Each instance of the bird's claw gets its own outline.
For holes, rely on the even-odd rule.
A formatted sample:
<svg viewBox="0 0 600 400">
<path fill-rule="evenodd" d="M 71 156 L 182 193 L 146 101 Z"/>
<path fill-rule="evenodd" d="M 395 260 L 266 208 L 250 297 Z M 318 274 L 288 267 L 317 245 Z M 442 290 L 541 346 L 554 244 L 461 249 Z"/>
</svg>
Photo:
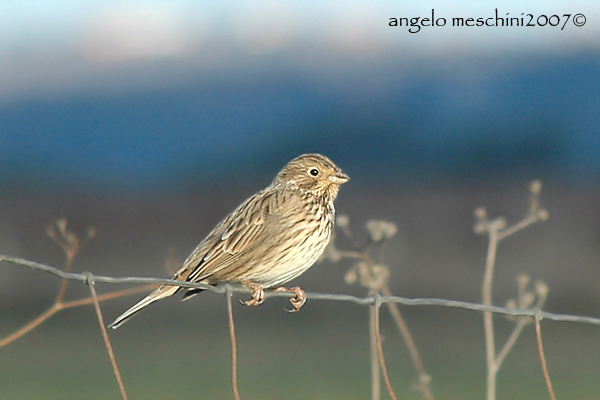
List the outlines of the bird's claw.
<svg viewBox="0 0 600 400">
<path fill-rule="evenodd" d="M 287 287 L 280 287 L 273 289 L 274 291 L 294 293 L 296 296 L 289 299 L 293 309 L 287 309 L 285 310 L 292 313 L 299 311 L 306 302 L 306 293 L 299 287 L 285 288 Z M 245 286 L 252 290 L 251 299 L 245 301 L 241 300 L 239 301 L 246 306 L 256 306 L 262 304 L 265 298 L 265 292 L 262 286 L 254 282 L 248 280 L 243 282 Z"/>
<path fill-rule="evenodd" d="M 262 286 L 254 282 L 248 280 L 243 282 L 243 284 L 252 290 L 251 299 L 244 301 L 240 300 L 240 304 L 241 303 L 247 306 L 255 306 L 259 305 L 264 302 L 265 296 L 264 290 Z"/>
<path fill-rule="evenodd" d="M 289 299 L 294 309 L 285 309 L 286 311 L 291 313 L 298 312 L 306 302 L 306 295 L 304 291 L 299 287 L 285 288 L 287 287 L 279 287 L 274 289 L 274 291 L 287 292 L 293 293 L 297 296 Z"/>
</svg>

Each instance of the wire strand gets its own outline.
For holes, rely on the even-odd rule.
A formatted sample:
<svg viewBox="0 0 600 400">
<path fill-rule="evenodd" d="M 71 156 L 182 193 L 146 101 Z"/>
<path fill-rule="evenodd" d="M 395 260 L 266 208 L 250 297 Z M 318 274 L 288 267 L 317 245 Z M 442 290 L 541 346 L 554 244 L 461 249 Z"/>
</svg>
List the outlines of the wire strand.
<svg viewBox="0 0 600 400">
<path fill-rule="evenodd" d="M 5 262 L 47 272 L 61 278 L 78 281 L 85 283 L 91 278 L 97 283 L 117 284 L 146 284 L 169 285 L 207 290 L 219 294 L 225 295 L 227 291 L 226 287 L 222 285 L 214 286 L 196 283 L 179 281 L 168 279 L 141 277 L 117 277 L 94 275 L 89 272 L 80 273 L 66 272 L 51 266 L 15 257 L 0 254 L 0 262 Z M 453 300 L 430 298 L 417 298 L 413 299 L 397 296 L 380 296 L 379 303 L 396 303 L 411 306 L 435 306 L 456 308 L 507 315 L 518 316 L 529 316 L 535 319 L 536 309 L 514 309 Z M 341 294 L 311 293 L 306 292 L 306 298 L 312 300 L 349 302 L 361 305 L 368 305 L 375 304 L 377 300 L 375 295 L 363 297 Z M 596 325 L 600 325 L 600 318 L 565 314 L 558 314 L 542 311 L 538 314 L 543 318 L 555 321 L 582 323 Z M 265 297 L 294 297 L 294 293 L 284 292 L 266 291 Z M 250 293 L 249 289 L 241 285 L 236 287 L 232 285 L 230 289 L 232 293 Z"/>
</svg>

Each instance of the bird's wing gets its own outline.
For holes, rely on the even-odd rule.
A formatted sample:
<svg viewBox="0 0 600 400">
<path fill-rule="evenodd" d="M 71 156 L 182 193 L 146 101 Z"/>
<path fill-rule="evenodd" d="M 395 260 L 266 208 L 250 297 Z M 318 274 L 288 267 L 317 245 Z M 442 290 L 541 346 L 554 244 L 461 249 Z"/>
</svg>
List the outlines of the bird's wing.
<svg viewBox="0 0 600 400">
<path fill-rule="evenodd" d="M 213 229 L 206 239 L 200 243 L 172 278 L 175 280 L 199 282 L 228 267 L 238 268 L 234 263 L 249 250 L 258 245 L 276 233 L 283 215 L 280 211 L 281 207 L 285 202 L 294 201 L 294 196 L 284 192 L 263 191 L 258 193 L 247 200 Z M 116 319 L 109 327 L 117 328 L 137 312 L 156 301 L 174 294 L 182 289 L 176 286 L 162 285 Z M 193 289 L 187 291 L 184 299 L 198 292 L 198 290 Z"/>
<path fill-rule="evenodd" d="M 188 281 L 199 282 L 230 267 L 250 250 L 270 239 L 281 227 L 280 220 L 284 216 L 281 210 L 283 204 L 290 201 L 294 201 L 295 197 L 291 193 L 283 191 L 262 191 L 250 198 L 241 205 L 216 227 L 200 245 L 190 255 L 178 273 L 179 275 L 174 279 L 183 279 Z"/>
</svg>

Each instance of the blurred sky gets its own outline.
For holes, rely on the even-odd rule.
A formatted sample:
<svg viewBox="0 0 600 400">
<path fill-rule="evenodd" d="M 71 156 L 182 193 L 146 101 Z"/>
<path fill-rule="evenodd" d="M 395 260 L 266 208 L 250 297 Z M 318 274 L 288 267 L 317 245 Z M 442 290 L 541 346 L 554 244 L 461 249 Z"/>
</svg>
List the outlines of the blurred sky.
<svg viewBox="0 0 600 400">
<path fill-rule="evenodd" d="M 322 151 L 369 181 L 385 168 L 396 183 L 449 181 L 467 185 L 494 177 L 518 174 L 549 176 L 575 184 L 594 185 L 600 173 L 600 78 L 600 4 L 596 1 L 456 2 L 330 1 L 313 2 L 255 1 L 5 1 L 0 4 L 0 178 L 5 194 L 21 192 L 36 194 L 54 187 L 84 189 L 97 187 L 148 190 L 172 189 L 202 179 L 233 179 L 241 168 L 271 175 L 289 159 L 305 151 Z M 388 27 L 389 17 L 429 17 L 433 8 L 438 17 L 494 17 L 498 7 L 500 16 L 584 14 L 588 23 L 578 28 L 570 20 L 563 30 L 558 27 L 449 27 L 425 27 L 413 35 L 405 27 Z"/>
</svg>

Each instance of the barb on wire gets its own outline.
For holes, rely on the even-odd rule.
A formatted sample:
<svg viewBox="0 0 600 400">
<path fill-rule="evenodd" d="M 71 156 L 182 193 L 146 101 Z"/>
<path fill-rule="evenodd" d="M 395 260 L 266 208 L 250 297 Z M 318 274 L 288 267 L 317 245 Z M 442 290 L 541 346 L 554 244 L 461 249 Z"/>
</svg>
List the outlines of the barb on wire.
<svg viewBox="0 0 600 400">
<path fill-rule="evenodd" d="M 496 306 L 488 306 L 480 304 L 451 300 L 431 298 L 419 298 L 413 299 L 397 296 L 381 296 L 381 303 L 396 303 L 411 306 L 436 306 L 456 308 L 478 311 L 488 311 L 494 313 L 506 315 L 535 317 L 535 309 L 514 309 Z M 215 286 L 157 278 L 139 277 L 116 277 L 93 275 L 94 283 L 125 284 L 161 284 L 204 289 L 219 294 L 225 294 L 227 289 L 223 286 Z M 5 262 L 25 266 L 50 273 L 65 279 L 80 281 L 85 283 L 89 277 L 84 273 L 66 273 L 56 268 L 43 264 L 15 257 L 0 254 L 0 262 Z M 375 304 L 375 296 L 360 297 L 342 294 L 306 293 L 307 298 L 312 300 L 335 301 L 343 301 L 363 305 Z M 564 322 L 586 323 L 600 326 L 600 318 L 565 314 L 557 314 L 541 310 L 540 316 L 545 319 Z M 265 297 L 293 297 L 294 293 L 267 291 Z M 231 293 L 250 293 L 250 290 L 242 286 L 231 286 Z"/>
</svg>

